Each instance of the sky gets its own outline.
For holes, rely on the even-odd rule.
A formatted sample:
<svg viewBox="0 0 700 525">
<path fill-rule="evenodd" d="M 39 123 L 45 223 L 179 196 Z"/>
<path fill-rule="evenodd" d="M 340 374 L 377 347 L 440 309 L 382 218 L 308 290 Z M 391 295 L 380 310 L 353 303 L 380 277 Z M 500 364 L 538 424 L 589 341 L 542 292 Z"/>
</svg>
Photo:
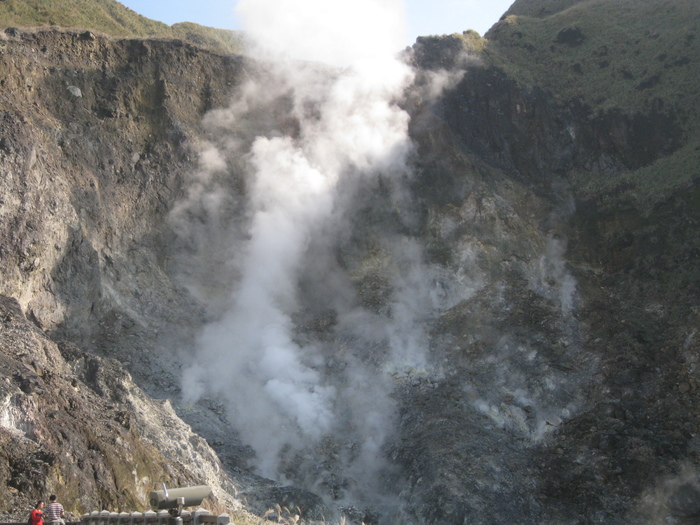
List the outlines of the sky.
<svg viewBox="0 0 700 525">
<path fill-rule="evenodd" d="M 514 0 L 405 0 L 408 26 L 407 46 L 412 45 L 418 36 L 426 36 L 459 33 L 469 29 L 475 30 L 483 36 L 490 27 L 498 21 L 500 17 L 510 6 Z M 140 14 L 147 17 L 170 25 L 180 22 L 192 22 L 207 26 L 224 29 L 242 29 L 235 12 L 236 0 L 118 0 L 123 4 Z"/>
</svg>

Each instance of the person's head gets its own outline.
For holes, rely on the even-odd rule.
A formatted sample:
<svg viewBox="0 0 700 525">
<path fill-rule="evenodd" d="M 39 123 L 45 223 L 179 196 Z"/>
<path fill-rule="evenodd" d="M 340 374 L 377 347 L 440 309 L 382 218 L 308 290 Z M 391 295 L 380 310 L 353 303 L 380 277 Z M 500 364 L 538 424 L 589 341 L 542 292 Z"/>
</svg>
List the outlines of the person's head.
<svg viewBox="0 0 700 525">
<path fill-rule="evenodd" d="M 49 497 L 49 501 L 51 502 L 55 502 L 57 500 L 57 496 L 56 495 L 52 495 Z"/>
<path fill-rule="evenodd" d="M 35 508 L 39 509 L 43 508 L 44 504 L 44 502 L 43 500 L 39 500 L 36 505 Z"/>
</svg>

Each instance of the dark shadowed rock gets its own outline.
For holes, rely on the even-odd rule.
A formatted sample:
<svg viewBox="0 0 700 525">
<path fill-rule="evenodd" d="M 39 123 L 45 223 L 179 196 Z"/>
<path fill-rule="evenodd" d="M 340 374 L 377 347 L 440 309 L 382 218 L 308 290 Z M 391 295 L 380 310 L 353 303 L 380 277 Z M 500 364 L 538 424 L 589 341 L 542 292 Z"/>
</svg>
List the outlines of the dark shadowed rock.
<svg viewBox="0 0 700 525">
<path fill-rule="evenodd" d="M 584 42 L 586 37 L 580 28 L 576 27 L 569 27 L 561 30 L 556 36 L 555 43 L 567 45 L 573 47 L 580 46 Z"/>
</svg>

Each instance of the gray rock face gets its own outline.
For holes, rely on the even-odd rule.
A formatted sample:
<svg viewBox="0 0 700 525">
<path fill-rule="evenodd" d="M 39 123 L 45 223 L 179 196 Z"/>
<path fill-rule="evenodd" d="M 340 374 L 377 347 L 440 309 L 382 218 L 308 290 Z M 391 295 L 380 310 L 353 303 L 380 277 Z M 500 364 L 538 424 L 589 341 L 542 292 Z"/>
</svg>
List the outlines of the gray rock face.
<svg viewBox="0 0 700 525">
<path fill-rule="evenodd" d="M 0 301 L 2 367 L 4 380 L 1 386 L 2 410 L 0 414 L 4 487 L 2 494 L 2 507 L 20 510 L 50 492 L 57 492 L 76 517 L 90 509 L 141 510 L 156 478 L 175 486 L 205 483 L 214 487 L 218 500 L 231 503 L 234 489 L 213 450 L 176 415 L 168 401 L 157 401 L 147 397 L 117 361 L 85 353 L 72 343 L 55 343 L 25 318 L 16 300 L 1 296 Z"/>
<path fill-rule="evenodd" d="M 161 398 L 177 389 L 178 363 L 165 348 L 158 353 L 155 342 L 166 345 L 168 332 L 175 340 L 202 316 L 201 307 L 167 276 L 168 247 L 164 216 L 179 190 L 183 175 L 193 164 L 190 142 L 199 136 L 200 115 L 218 99 L 222 104 L 241 71 L 236 59 L 204 54 L 178 43 L 84 39 L 77 34 L 58 31 L 35 33 L 15 31 L 3 43 L 2 63 L 3 83 L 0 220 L 0 288 L 7 306 L 3 327 L 6 385 L 3 424 L 7 455 L 7 489 L 1 498 L 15 509 L 49 492 L 60 492 L 66 508 L 76 513 L 105 508 L 112 510 L 144 510 L 153 482 L 164 480 L 174 485 L 209 483 L 219 503 L 237 509 L 236 489 L 214 451 L 177 416 L 169 401 L 150 400 L 131 379 L 129 369 L 144 387 Z M 44 373 L 60 379 L 60 387 L 46 384 Z M 169 94 L 166 79 L 185 89 Z M 242 487 L 261 482 L 242 475 Z M 25 333 L 15 334 L 12 323 L 19 323 Z M 61 426 L 44 419 L 62 417 Z M 178 75 L 190 76 L 194 81 L 178 81 Z M 21 468 L 38 461 L 38 467 Z"/>
<path fill-rule="evenodd" d="M 241 57 L 223 57 L 177 42 L 83 38 L 72 32 L 14 30 L 1 41 L 0 176 L 0 441 L 0 505 L 16 508 L 55 490 L 74 513 L 101 507 L 126 511 L 143 508 L 151 482 L 211 483 L 221 504 L 289 517 L 298 509 L 308 522 L 342 512 L 357 523 L 653 523 L 656 518 L 690 523 L 697 515 L 698 349 L 698 182 L 667 196 L 650 210 L 613 206 L 570 181 L 577 169 L 611 176 L 646 166 L 685 147 L 679 121 L 656 108 L 633 116 L 615 111 L 594 115 L 578 103 L 557 100 L 542 88 L 524 89 L 503 72 L 457 56 L 458 39 L 421 42 L 411 55 L 420 72 L 402 104 L 411 118 L 413 176 L 397 191 L 388 175 L 342 194 L 349 203 L 341 236 L 320 228 L 305 244 L 288 319 L 295 346 L 313 348 L 311 393 L 335 392 L 339 424 L 315 441 L 265 415 L 254 396 L 236 404 L 220 392 L 193 403 L 181 399 L 204 328 L 220 321 L 227 298 L 236 290 L 236 260 L 249 235 L 247 158 L 242 155 L 254 136 L 298 138 L 300 128 L 289 91 L 278 93 L 267 66 Z M 253 474 L 263 446 L 248 439 L 251 420 L 262 429 L 259 440 L 280 443 L 276 472 L 288 487 Z M 387 367 L 396 340 L 418 345 L 426 360 L 400 369 Z M 272 91 L 267 105 L 254 106 L 235 89 L 255 78 Z M 440 96 L 431 96 L 432 56 L 442 56 L 452 76 Z M 370 462 L 362 456 L 372 438 L 378 444 Z M 200 177 L 205 163 L 215 167 L 211 178 Z"/>
</svg>

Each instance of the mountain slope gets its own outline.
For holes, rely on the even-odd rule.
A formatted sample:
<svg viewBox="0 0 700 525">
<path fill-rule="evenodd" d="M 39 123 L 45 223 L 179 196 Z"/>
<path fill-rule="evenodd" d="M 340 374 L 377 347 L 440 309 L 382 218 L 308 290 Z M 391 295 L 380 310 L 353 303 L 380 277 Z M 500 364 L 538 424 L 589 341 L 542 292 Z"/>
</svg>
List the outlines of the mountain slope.
<svg viewBox="0 0 700 525">
<path fill-rule="evenodd" d="M 146 18 L 114 0 L 7 0 L 0 3 L 0 24 L 5 27 L 32 27 L 55 26 L 66 28 L 85 29 L 119 37 L 180 38 L 221 53 L 240 53 L 243 49 L 242 37 L 239 32 L 211 28 L 188 22 L 179 23 L 172 26 Z"/>
<path fill-rule="evenodd" d="M 609 154 L 623 157 L 624 166 L 617 166 L 615 178 L 584 169 L 571 174 L 571 183 L 592 196 L 617 195 L 617 202 L 632 201 L 641 209 L 648 210 L 674 192 L 691 184 L 694 176 L 692 166 L 700 162 L 700 37 L 700 4 L 691 0 L 657 0 L 610 2 L 595 0 L 582 0 L 573 2 L 534 2 L 516 1 L 502 19 L 488 33 L 487 60 L 505 72 L 523 86 L 537 86 L 548 91 L 562 104 L 566 104 L 592 122 L 599 122 L 602 140 L 614 139 L 616 120 L 624 119 L 633 129 L 632 134 L 610 144 Z"/>
<path fill-rule="evenodd" d="M 698 428 L 697 299 L 700 293 L 698 217 L 700 145 L 698 141 L 699 6 L 696 2 L 530 1 L 518 1 L 487 34 L 480 65 L 470 67 L 453 60 L 452 72 L 464 72 L 460 81 L 423 114 L 414 114 L 415 138 L 427 151 L 440 151 L 427 166 L 421 195 L 455 196 L 442 204 L 445 216 L 452 207 L 455 221 L 468 201 L 480 194 L 465 174 L 476 168 L 508 202 L 533 203 L 520 188 L 521 199 L 499 184 L 499 171 L 514 185 L 522 184 L 551 205 L 551 216 L 540 215 L 541 225 L 559 245 L 576 287 L 574 322 L 566 331 L 579 342 L 548 341 L 532 356 L 550 353 L 550 366 L 585 376 L 586 361 L 594 370 L 586 387 L 579 384 L 568 392 L 585 391 L 585 407 L 522 457 L 517 446 L 508 448 L 500 468 L 509 472 L 507 486 L 536 483 L 537 487 L 501 497 L 520 509 L 497 522 L 573 523 L 580 519 L 594 523 L 692 523 L 698 514 L 684 495 L 697 494 L 700 486 L 696 437 Z M 451 515 L 432 514 L 436 518 L 487 523 L 495 510 L 508 513 L 507 507 L 489 499 L 497 481 L 475 457 L 494 459 L 474 444 L 489 438 L 469 426 L 474 422 L 453 406 L 448 410 L 455 427 L 447 427 L 439 418 L 407 419 L 407 425 L 426 445 L 407 462 L 416 476 L 425 473 L 424 457 L 445 461 L 433 444 L 458 429 L 473 436 L 462 450 L 453 450 L 463 472 L 453 484 L 437 480 L 415 494 L 417 501 L 452 501 Z M 446 316 L 444 328 L 457 341 L 478 338 L 483 302 L 471 301 Z M 480 341 L 449 355 L 456 362 L 461 356 L 474 376 L 480 374 L 479 359 L 498 359 L 505 375 L 518 375 L 514 355 L 505 358 Z M 549 333 L 557 326 L 533 295 L 508 304 L 511 318 L 497 333 L 532 325 L 516 315 L 539 317 Z M 501 413 L 507 422 L 533 406 L 512 407 L 512 395 L 491 398 L 490 413 L 498 425 Z M 426 43 L 451 53 L 450 37 L 418 43 L 415 55 L 422 67 L 431 68 L 420 59 L 442 56 L 439 52 L 422 53 Z M 478 206 L 468 215 L 474 229 L 482 222 Z M 481 492 L 466 479 L 490 480 Z M 457 494 L 481 495 L 460 506 Z M 496 272 L 517 267 L 516 261 L 506 260 Z M 454 244 L 467 243 L 468 233 L 449 239 Z M 470 230 L 464 214 L 457 229 Z M 549 374 L 525 373 L 526 377 L 542 379 Z M 515 294 L 518 281 L 504 285 Z M 559 280 L 552 275 L 544 280 L 553 286 Z M 443 215 L 431 207 L 430 217 Z M 562 376 L 549 385 L 563 385 Z M 537 504 L 527 498 L 537 492 Z M 472 376 L 465 384 L 479 384 Z M 547 341 L 545 333 L 534 340 Z"/>
<path fill-rule="evenodd" d="M 355 388 L 358 413 L 377 424 L 384 477 L 375 479 L 382 495 L 404 511 L 400 523 L 695 523 L 700 489 L 700 370 L 698 334 L 700 188 L 697 139 L 697 3 L 523 0 L 482 39 L 473 33 L 420 40 L 407 55 L 419 72 L 402 105 L 410 114 L 413 172 L 396 194 L 385 179 L 349 193 L 348 227 L 338 239 L 310 235 L 298 282 L 285 283 L 298 292 L 290 318 L 295 342 L 324 350 L 311 364 L 330 386 Z M 183 375 L 203 325 L 221 317 L 222 296 L 235 292 L 236 276 L 226 272 L 245 247 L 250 183 L 240 145 L 260 134 L 290 144 L 298 137 L 298 117 L 287 93 L 277 94 L 266 66 L 243 56 L 225 56 L 173 39 L 120 38 L 52 28 L 5 31 L 0 58 L 0 294 L 0 333 L 4 404 L 0 474 L 7 488 L 0 497 L 13 506 L 59 487 L 67 492 L 74 512 L 94 504 L 127 506 L 139 501 L 139 480 L 113 467 L 114 434 L 140 452 L 152 445 L 162 451 L 151 475 L 189 482 L 180 469 L 197 463 L 231 478 L 235 506 L 245 501 L 260 514 L 276 505 L 301 508 L 302 519 L 319 519 L 326 511 L 318 496 L 256 477 L 249 471 L 255 453 L 239 439 L 240 416 L 213 397 L 192 405 L 180 399 Z M 315 491 L 359 523 L 382 523 L 367 500 L 348 496 L 370 492 L 342 462 L 357 457 L 359 440 L 348 430 L 282 457 L 284 481 Z M 147 443 L 149 419 L 167 422 L 190 443 L 207 449 L 162 402 L 134 402 L 129 376 L 147 393 L 165 399 L 218 453 L 169 465 L 172 441 Z M 425 366 L 383 375 L 383 359 L 394 350 L 381 338 L 404 316 L 414 321 L 401 326 L 427 352 Z M 56 451 L 76 448 L 107 483 L 84 482 L 92 499 L 83 505 L 72 464 Z M 108 431 L 79 446 L 86 432 L 65 408 L 97 406 Z M 35 436 L 14 421 L 33 402 L 46 436 Z M 269 415 L 259 422 L 264 431 L 286 434 Z M 267 97 L 260 107 L 252 103 L 249 80 Z M 343 318 L 335 306 L 347 304 L 363 316 Z M 50 426 L 50 414 L 72 429 L 62 434 Z M 139 426 L 122 415 L 146 407 Z M 44 374 L 46 359 L 60 374 Z M 379 398 L 396 410 L 382 413 Z"/>
</svg>

